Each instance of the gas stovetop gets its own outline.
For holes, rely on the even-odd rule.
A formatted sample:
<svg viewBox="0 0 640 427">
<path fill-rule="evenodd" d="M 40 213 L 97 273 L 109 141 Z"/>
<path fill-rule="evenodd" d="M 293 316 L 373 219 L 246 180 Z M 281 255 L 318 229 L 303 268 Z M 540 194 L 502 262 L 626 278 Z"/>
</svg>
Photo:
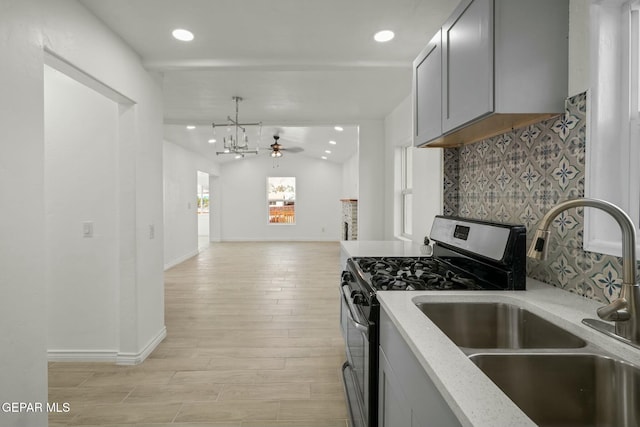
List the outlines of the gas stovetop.
<svg viewBox="0 0 640 427">
<path fill-rule="evenodd" d="M 380 290 L 524 290 L 526 286 L 526 267 L 525 260 L 526 230 L 524 226 L 503 224 L 454 217 L 436 216 L 431 231 L 430 237 L 433 243 L 432 257 L 354 257 L 349 260 L 348 269 L 352 275 L 357 277 L 362 287 L 370 293 Z"/>
<path fill-rule="evenodd" d="M 475 279 L 470 276 L 454 271 L 452 267 L 437 259 L 426 257 L 357 257 L 352 260 L 360 271 L 360 276 L 376 290 L 469 290 L 478 289 Z"/>
</svg>

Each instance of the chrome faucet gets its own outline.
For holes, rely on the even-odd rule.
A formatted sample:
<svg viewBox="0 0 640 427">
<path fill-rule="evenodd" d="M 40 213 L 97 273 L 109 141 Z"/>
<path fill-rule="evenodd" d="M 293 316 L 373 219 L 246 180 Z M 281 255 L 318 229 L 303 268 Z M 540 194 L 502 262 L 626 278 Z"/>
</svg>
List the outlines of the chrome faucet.
<svg viewBox="0 0 640 427">
<path fill-rule="evenodd" d="M 543 218 L 535 234 L 527 255 L 531 258 L 541 260 L 546 259 L 548 250 L 549 228 L 553 219 L 559 214 L 565 210 L 576 207 L 591 207 L 599 209 L 611 215 L 617 222 L 621 229 L 622 235 L 622 255 L 623 281 L 620 296 L 609 304 L 596 310 L 600 319 L 616 322 L 614 327 L 606 323 L 591 319 L 586 319 L 582 322 L 627 343 L 640 347 L 640 284 L 636 283 L 636 238 L 636 232 L 633 222 L 625 212 L 615 205 L 602 200 L 586 198 L 579 198 L 570 200 L 560 203 L 547 212 Z"/>
</svg>

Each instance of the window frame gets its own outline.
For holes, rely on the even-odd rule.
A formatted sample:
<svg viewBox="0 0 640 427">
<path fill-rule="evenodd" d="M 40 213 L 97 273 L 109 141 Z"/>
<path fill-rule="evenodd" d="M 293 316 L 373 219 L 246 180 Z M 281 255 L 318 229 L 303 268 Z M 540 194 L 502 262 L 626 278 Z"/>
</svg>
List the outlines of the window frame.
<svg viewBox="0 0 640 427">
<path fill-rule="evenodd" d="M 296 207 L 297 203 L 297 180 L 295 176 L 289 176 L 285 177 L 279 176 L 267 176 L 266 183 L 266 196 L 267 218 L 267 224 L 279 226 L 282 225 L 296 225 L 297 219 L 297 211 Z M 293 214 L 289 215 L 285 212 L 283 212 L 279 215 L 272 215 L 272 208 L 270 195 L 272 194 L 271 189 L 271 180 L 276 180 L 278 179 L 282 180 L 287 179 L 293 179 L 293 198 L 292 200 Z M 283 198 L 283 204 L 282 206 L 284 209 L 286 200 Z M 289 216 L 293 217 L 291 219 L 287 218 Z M 277 216 L 280 219 L 276 219 Z"/>
<path fill-rule="evenodd" d="M 640 171 L 634 166 L 640 164 L 640 115 L 639 111 L 640 93 L 640 0 L 620 0 L 604 2 L 592 0 L 589 7 L 590 16 L 591 44 L 590 50 L 591 60 L 590 68 L 591 80 L 587 109 L 589 116 L 587 130 L 585 196 L 609 201 L 617 205 L 630 215 L 636 229 L 636 238 L 640 233 Z M 593 209 L 585 209 L 584 250 L 620 256 L 622 249 L 619 227 L 611 217 Z M 640 246 L 637 246 L 636 254 L 640 254 Z"/>
<path fill-rule="evenodd" d="M 410 145 L 400 147 L 400 236 L 410 239 L 413 233 L 413 214 L 412 210 L 413 202 L 413 151 L 414 147 Z M 407 209 L 407 199 L 411 200 L 409 209 Z"/>
</svg>

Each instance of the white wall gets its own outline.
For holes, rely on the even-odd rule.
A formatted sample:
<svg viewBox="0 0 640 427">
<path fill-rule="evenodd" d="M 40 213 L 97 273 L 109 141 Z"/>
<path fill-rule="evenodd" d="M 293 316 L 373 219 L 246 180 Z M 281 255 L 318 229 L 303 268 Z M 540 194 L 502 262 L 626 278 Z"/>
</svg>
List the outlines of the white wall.
<svg viewBox="0 0 640 427">
<path fill-rule="evenodd" d="M 198 253 L 198 231 L 196 198 L 197 182 L 197 171 L 203 171 L 212 175 L 220 173 L 217 165 L 201 156 L 185 149 L 176 144 L 166 141 L 163 144 L 163 158 L 164 170 L 163 174 L 164 192 L 164 267 L 168 268 L 181 262 Z M 212 197 L 216 196 L 210 187 L 210 193 Z M 212 208 L 214 215 L 216 210 Z"/>
<path fill-rule="evenodd" d="M 412 240 L 417 243 L 422 243 L 424 236 L 429 234 L 434 217 L 442 212 L 442 149 L 436 148 L 416 148 L 413 152 L 413 209 L 412 213 L 413 229 Z M 392 197 L 393 203 L 389 202 L 385 207 L 385 238 L 392 239 L 400 234 L 400 183 L 399 164 L 396 160 L 398 147 L 412 145 L 412 113 L 411 96 L 407 96 L 385 119 L 385 132 L 386 174 L 385 190 L 386 194 Z"/>
<path fill-rule="evenodd" d="M 210 221 L 209 214 L 205 213 L 204 213 L 197 215 L 198 220 L 197 224 L 198 232 L 198 236 L 203 237 L 209 237 Z"/>
<path fill-rule="evenodd" d="M 358 175 L 359 179 L 358 210 L 358 240 L 383 240 L 385 236 L 385 205 L 386 201 L 385 186 L 385 130 L 383 121 L 372 120 L 359 122 L 359 162 Z"/>
<path fill-rule="evenodd" d="M 116 357 L 118 346 L 118 316 L 117 300 L 118 270 L 116 157 L 118 110 L 116 103 L 50 67 L 45 67 L 45 175 L 46 242 L 47 258 L 46 266 L 48 329 L 48 347 L 50 354 L 83 353 L 87 355 Z M 93 228 L 93 237 L 83 237 L 83 224 L 90 220 Z"/>
<path fill-rule="evenodd" d="M 412 240 L 417 243 L 422 244 L 424 237 L 429 235 L 434 217 L 442 213 L 443 197 L 443 150 L 440 148 L 416 148 L 413 153 L 413 229 Z"/>
<path fill-rule="evenodd" d="M 359 168 L 358 161 L 358 152 L 357 152 L 342 164 L 342 197 L 344 199 L 358 199 L 359 190 L 358 187 Z"/>
<path fill-rule="evenodd" d="M 82 6 L 72 1 L 55 0 L 51 1 L 33 0 L 46 17 L 46 21 L 28 23 L 41 32 L 40 45 L 91 78 L 130 100 L 119 104 L 117 161 L 118 167 L 118 212 L 119 300 L 119 337 L 118 360 L 121 364 L 140 362 L 164 336 L 164 314 L 162 210 L 162 87 L 159 77 L 150 74 L 142 67 L 139 56 Z M 33 58 L 37 63 L 41 74 L 43 57 Z"/>
<path fill-rule="evenodd" d="M 46 332 L 44 226 L 44 142 L 43 85 L 41 37 L 38 27 L 41 17 L 33 1 L 16 0 L 2 3 L 0 18 L 0 79 L 3 89 L 0 98 L 0 227 L 0 287 L 2 294 L 0 301 L 0 324 L 3 325 L 0 341 L 0 402 L 47 402 Z M 11 414 L 0 412 L 0 425 L 38 427 L 47 425 L 47 413 Z"/>
<path fill-rule="evenodd" d="M 388 196 L 388 201 L 385 205 L 385 239 L 393 239 L 401 234 L 400 225 L 401 211 L 399 205 L 401 201 L 400 192 L 400 181 L 401 177 L 400 168 L 400 159 L 398 151 L 399 147 L 410 145 L 412 144 L 412 123 L 411 96 L 407 96 L 385 119 L 385 192 Z"/>
<path fill-rule="evenodd" d="M 568 97 L 585 91 L 590 88 L 590 47 L 589 10 L 592 1 L 580 0 L 570 0 L 569 29 L 569 65 L 568 88 Z"/>
<path fill-rule="evenodd" d="M 162 94 L 160 81 L 143 69 L 137 55 L 90 13 L 75 1 L 61 0 L 4 0 L 0 9 L 0 78 L 3 84 L 3 94 L 0 98 L 0 192 L 2 199 L 0 230 L 0 287 L 2 291 L 0 306 L 0 323 L 6 325 L 0 338 L 0 401 L 46 402 L 47 390 L 46 367 L 45 245 L 44 178 L 44 47 L 135 102 L 134 106 L 119 105 L 118 154 L 118 205 L 122 207 L 118 215 L 119 297 L 119 357 L 127 361 L 138 361 L 164 335 L 163 289 L 162 218 Z M 39 427 L 47 424 L 46 413 L 7 414 L 0 412 L 0 425 Z M 154 239 L 149 238 L 149 225 L 156 225 Z"/>
<path fill-rule="evenodd" d="M 341 198 L 342 184 L 342 166 L 328 161 L 318 160 L 295 154 L 285 154 L 278 162 L 278 167 L 274 168 L 273 158 L 263 155 L 226 163 L 222 165 L 220 175 L 218 179 L 219 185 L 221 220 L 221 240 L 229 241 L 340 241 Z M 296 177 L 296 224 L 269 224 L 266 189 L 268 176 Z"/>
</svg>

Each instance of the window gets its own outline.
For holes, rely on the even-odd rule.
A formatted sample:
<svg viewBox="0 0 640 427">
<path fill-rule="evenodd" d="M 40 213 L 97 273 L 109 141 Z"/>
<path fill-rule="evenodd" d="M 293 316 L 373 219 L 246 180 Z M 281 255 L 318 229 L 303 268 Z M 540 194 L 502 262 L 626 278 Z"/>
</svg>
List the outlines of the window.
<svg viewBox="0 0 640 427">
<path fill-rule="evenodd" d="M 640 93 L 640 0 L 602 2 L 593 0 L 589 3 L 590 27 L 591 82 L 590 105 L 590 127 L 588 131 L 585 196 L 607 200 L 621 207 L 633 220 L 637 233 L 640 222 L 640 169 L 640 123 L 639 105 Z M 620 256 L 621 251 L 620 231 L 616 223 L 606 215 L 593 209 L 585 209 L 585 250 Z"/>
<path fill-rule="evenodd" d="M 413 232 L 412 227 L 412 218 L 413 200 L 412 187 L 413 189 L 412 177 L 413 173 L 412 168 L 413 160 L 412 155 L 413 151 L 413 147 L 410 146 L 401 148 L 401 163 L 400 167 L 401 171 L 401 234 L 405 237 L 411 237 Z"/>
<path fill-rule="evenodd" d="M 205 214 L 209 214 L 209 174 L 197 171 L 197 214 L 200 215 Z"/>
<path fill-rule="evenodd" d="M 295 177 L 267 177 L 267 184 L 268 214 L 268 222 L 271 224 L 295 224 L 295 210 L 296 188 L 296 181 Z"/>
</svg>

